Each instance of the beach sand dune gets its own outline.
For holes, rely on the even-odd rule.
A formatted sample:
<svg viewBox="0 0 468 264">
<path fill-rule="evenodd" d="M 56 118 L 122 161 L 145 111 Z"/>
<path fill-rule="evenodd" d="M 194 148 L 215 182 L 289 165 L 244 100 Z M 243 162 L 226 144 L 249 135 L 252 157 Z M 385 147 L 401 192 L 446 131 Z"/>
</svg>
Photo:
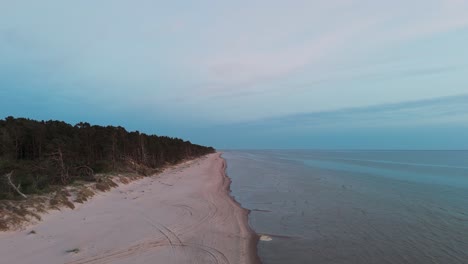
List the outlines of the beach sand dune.
<svg viewBox="0 0 468 264">
<path fill-rule="evenodd" d="M 43 217 L 44 221 L 25 230 L 0 234 L 0 263 L 68 263 L 72 264 L 97 263 L 216 263 L 220 264 L 235 263 L 257 263 L 256 250 L 257 237 L 249 228 L 247 219 L 248 211 L 240 207 L 229 195 L 230 180 L 225 175 L 225 162 L 218 152 L 196 160 L 183 163 L 156 176 L 143 179 L 126 185 L 122 185 L 109 192 L 97 196 L 87 203 L 79 206 L 74 210 L 65 209 L 61 212 L 54 212 Z"/>
</svg>

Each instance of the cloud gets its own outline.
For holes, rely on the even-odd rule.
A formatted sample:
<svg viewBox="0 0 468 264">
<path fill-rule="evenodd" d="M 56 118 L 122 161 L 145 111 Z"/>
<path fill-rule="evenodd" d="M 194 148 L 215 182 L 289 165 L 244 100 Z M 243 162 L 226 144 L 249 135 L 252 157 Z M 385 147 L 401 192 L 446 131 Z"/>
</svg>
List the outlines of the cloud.
<svg viewBox="0 0 468 264">
<path fill-rule="evenodd" d="M 324 129 L 375 128 L 394 127 L 416 127 L 426 125 L 463 124 L 468 128 L 468 94 L 463 95 L 437 98 L 432 99 L 391 104 L 378 105 L 366 107 L 348 108 L 338 110 L 322 112 L 303 113 L 239 123 L 235 125 L 268 130 L 273 129 L 283 131 L 299 129 L 307 130 Z"/>
<path fill-rule="evenodd" d="M 429 65 L 425 63 L 427 53 L 408 52 L 393 60 L 395 67 L 380 67 L 376 61 L 380 57 L 391 57 L 409 43 L 432 38 L 438 34 L 465 27 L 468 23 L 466 13 L 467 1 L 443 0 L 389 1 L 349 0 L 311 1 L 307 0 L 289 1 L 272 0 L 221 2 L 202 0 L 193 5 L 173 2 L 147 1 L 134 2 L 105 0 L 96 2 L 46 0 L 24 4 L 18 1 L 4 2 L 0 11 L 0 74 L 12 76 L 18 80 L 0 100 L 0 104 L 15 98 L 15 94 L 26 94 L 33 89 L 45 97 L 53 97 L 65 101 L 74 98 L 85 105 L 138 112 L 141 115 L 158 113 L 181 123 L 191 121 L 193 115 L 199 120 L 219 123 L 250 120 L 265 117 L 383 103 L 465 93 L 467 88 L 459 84 L 464 76 L 459 61 L 466 61 L 466 55 L 460 54 L 457 61 L 437 59 Z M 434 78 L 411 84 L 408 79 L 430 76 Z M 447 51 L 441 45 L 432 52 L 442 57 Z M 435 86 L 435 79 L 440 77 L 444 90 Z M 412 64 L 400 66 L 408 60 L 419 60 Z M 446 41 L 457 42 L 452 35 Z M 50 105 L 56 111 L 61 111 L 58 106 Z M 423 44 L 419 43 L 414 50 L 418 50 Z"/>
<path fill-rule="evenodd" d="M 422 3 L 408 3 L 405 5 L 401 5 L 401 3 L 395 3 L 402 7 L 408 8 L 407 10 L 393 14 L 393 21 L 399 21 L 404 23 L 395 23 L 398 25 L 391 28 L 387 33 L 390 38 L 381 38 L 389 44 L 392 45 L 404 41 L 412 41 L 419 38 L 425 38 L 442 33 L 468 27 L 468 18 L 466 15 L 466 10 L 468 10 L 468 1 L 462 0 L 433 0 Z"/>
<path fill-rule="evenodd" d="M 380 54 L 414 41 L 468 26 L 468 18 L 464 11 L 468 10 L 467 1 L 433 1 L 420 2 L 342 1 L 329 1 L 325 4 L 317 2 L 299 2 L 302 4 L 279 4 L 275 2 L 273 6 L 284 11 L 283 13 L 258 10 L 255 6 L 248 12 L 234 10 L 226 19 L 236 16 L 243 19 L 224 27 L 221 21 L 212 31 L 208 30 L 216 41 L 225 45 L 211 52 L 203 52 L 201 57 L 193 58 L 191 71 L 199 73 L 197 88 L 189 90 L 189 94 L 193 94 L 228 98 L 238 95 L 266 94 L 278 89 L 277 83 L 294 79 L 310 83 L 322 80 L 326 76 L 339 80 L 332 72 L 337 65 L 351 72 L 355 70 L 357 60 L 370 54 Z M 421 71 L 420 64 L 404 71 L 417 73 Z M 371 75 L 373 65 L 367 65 L 369 70 L 363 75 Z M 257 22 L 252 22 L 254 15 Z"/>
<path fill-rule="evenodd" d="M 262 50 L 249 49 L 249 48 L 237 50 L 228 50 L 224 53 L 216 53 L 212 55 L 208 54 L 207 58 L 196 61 L 196 67 L 202 67 L 201 77 L 205 77 L 206 87 L 203 92 L 210 93 L 215 92 L 222 93 L 240 89 L 247 90 L 259 85 L 285 78 L 309 66 L 316 67 L 330 59 L 336 51 L 346 49 L 352 39 L 361 32 L 366 31 L 369 27 L 373 27 L 378 18 L 372 17 L 367 17 L 348 24 L 344 27 L 338 27 L 318 34 L 312 35 L 304 40 L 297 42 L 294 41 L 294 34 L 284 37 L 285 32 L 281 32 L 276 42 L 283 42 L 282 38 L 291 38 L 292 41 L 279 48 L 266 48 Z M 252 43 L 253 46 L 275 47 L 277 45 L 273 42 L 268 42 Z M 302 28 L 305 25 L 297 25 Z"/>
<path fill-rule="evenodd" d="M 343 28 L 335 32 L 328 32 L 304 43 L 292 46 L 283 50 L 267 53 L 248 53 L 232 54 L 231 56 L 216 58 L 207 63 L 214 82 L 221 84 L 237 84 L 242 85 L 249 84 L 253 84 L 257 81 L 282 77 L 291 73 L 313 62 L 317 63 L 332 50 L 345 46 L 346 40 L 366 26 L 360 24 L 353 27 Z"/>
</svg>

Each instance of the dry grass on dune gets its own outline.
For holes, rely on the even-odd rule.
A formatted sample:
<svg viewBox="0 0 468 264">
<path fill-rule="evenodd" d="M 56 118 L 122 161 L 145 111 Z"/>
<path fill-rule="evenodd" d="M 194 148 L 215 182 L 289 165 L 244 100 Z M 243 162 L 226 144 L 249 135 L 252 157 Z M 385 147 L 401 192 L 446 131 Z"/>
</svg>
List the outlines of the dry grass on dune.
<svg viewBox="0 0 468 264">
<path fill-rule="evenodd" d="M 95 185 L 95 188 L 103 192 L 108 191 L 114 187 L 116 187 L 119 185 L 113 181 L 109 178 L 107 177 L 103 177 L 102 179 L 101 177 Z"/>
<path fill-rule="evenodd" d="M 21 201 L 0 201 L 0 231 L 7 231 L 7 230 L 20 228 L 25 222 L 34 221 L 40 221 L 41 219 L 40 214 L 46 212 L 46 207 L 44 204 L 44 199 L 40 197 L 36 197 L 27 200 Z"/>
<path fill-rule="evenodd" d="M 83 203 L 87 201 L 95 195 L 95 192 L 94 192 L 89 188 L 85 186 L 84 186 L 80 188 L 77 193 L 74 202 L 81 203 Z"/>
<path fill-rule="evenodd" d="M 105 192 L 110 190 L 118 186 L 115 179 L 124 184 L 128 184 L 133 181 L 143 178 L 145 176 L 137 175 L 121 175 L 113 177 L 107 176 L 102 176 L 98 178 L 96 183 L 92 184 L 88 184 L 78 183 L 77 185 L 59 189 L 57 191 L 44 195 L 33 195 L 23 200 L 0 200 L 0 231 L 16 230 L 24 227 L 27 223 L 36 222 L 41 220 L 41 214 L 44 214 L 51 210 L 61 210 L 61 208 L 66 208 L 75 209 L 75 203 L 83 203 L 88 201 L 100 191 Z"/>
<path fill-rule="evenodd" d="M 50 200 L 50 206 L 53 207 L 55 208 L 53 209 L 58 209 L 63 206 L 70 207 L 68 208 L 73 209 L 75 208 L 75 206 L 69 199 L 69 197 L 72 195 L 66 190 L 62 190 L 57 192 L 56 192 L 55 196 Z"/>
</svg>

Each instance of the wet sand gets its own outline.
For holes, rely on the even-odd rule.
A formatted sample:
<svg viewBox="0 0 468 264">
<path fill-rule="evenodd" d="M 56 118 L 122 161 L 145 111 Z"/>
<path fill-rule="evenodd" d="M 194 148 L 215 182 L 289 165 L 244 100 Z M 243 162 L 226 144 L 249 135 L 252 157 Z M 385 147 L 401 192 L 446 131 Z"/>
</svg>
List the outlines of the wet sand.
<svg viewBox="0 0 468 264">
<path fill-rule="evenodd" d="M 256 254 L 257 235 L 248 227 L 248 211 L 242 208 L 229 194 L 230 179 L 225 175 L 226 164 L 218 152 L 196 160 L 183 163 L 158 175 L 120 186 L 109 192 L 100 194 L 84 205 L 78 204 L 76 210 L 64 209 L 60 212 L 53 212 L 43 217 L 43 221 L 22 231 L 0 233 L 0 255 L 3 263 L 71 263 L 75 264 L 94 263 L 216 263 L 220 264 L 233 263 L 260 263 Z"/>
</svg>

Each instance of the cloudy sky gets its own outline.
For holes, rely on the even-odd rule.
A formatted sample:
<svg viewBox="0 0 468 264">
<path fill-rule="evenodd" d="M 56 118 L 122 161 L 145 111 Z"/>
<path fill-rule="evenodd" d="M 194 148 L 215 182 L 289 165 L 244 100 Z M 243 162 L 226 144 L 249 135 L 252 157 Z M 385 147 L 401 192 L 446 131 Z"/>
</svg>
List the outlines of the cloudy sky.
<svg viewBox="0 0 468 264">
<path fill-rule="evenodd" d="M 436 0 L 384 1 L 364 0 L 290 1 L 260 0 L 216 1 L 102 0 L 98 1 L 28 0 L 9 1 L 0 0 L 0 118 L 10 115 L 38 119 L 58 119 L 73 123 L 81 121 L 104 125 L 121 125 L 131 130 L 181 137 L 202 144 L 212 145 L 218 148 L 330 148 L 467 149 L 468 142 L 468 0 Z"/>
</svg>

